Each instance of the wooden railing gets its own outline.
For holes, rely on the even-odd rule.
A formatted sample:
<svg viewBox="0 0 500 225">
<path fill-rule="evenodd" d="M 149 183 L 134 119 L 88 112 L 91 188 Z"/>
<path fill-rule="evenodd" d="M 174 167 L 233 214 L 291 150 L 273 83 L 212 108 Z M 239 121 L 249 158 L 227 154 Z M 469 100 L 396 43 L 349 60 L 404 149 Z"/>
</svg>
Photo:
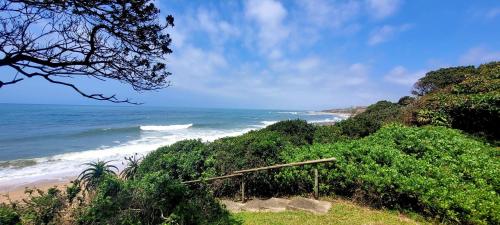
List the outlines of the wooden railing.
<svg viewBox="0 0 500 225">
<path fill-rule="evenodd" d="M 245 183 L 243 178 L 243 174 L 256 172 L 264 170 L 277 169 L 287 167 L 299 166 L 311 164 L 315 164 L 333 162 L 337 160 L 334 158 L 328 158 L 324 159 L 314 160 L 299 162 L 284 164 L 279 164 L 270 166 L 254 168 L 246 169 L 242 170 L 234 171 L 230 174 L 222 176 L 213 177 L 201 179 L 185 181 L 181 183 L 188 184 L 211 181 L 215 180 L 231 178 L 237 177 L 241 177 L 240 188 L 241 194 L 241 198 L 242 202 L 245 202 Z M 314 197 L 317 198 L 319 197 L 319 188 L 318 171 L 316 167 L 314 170 Z"/>
</svg>

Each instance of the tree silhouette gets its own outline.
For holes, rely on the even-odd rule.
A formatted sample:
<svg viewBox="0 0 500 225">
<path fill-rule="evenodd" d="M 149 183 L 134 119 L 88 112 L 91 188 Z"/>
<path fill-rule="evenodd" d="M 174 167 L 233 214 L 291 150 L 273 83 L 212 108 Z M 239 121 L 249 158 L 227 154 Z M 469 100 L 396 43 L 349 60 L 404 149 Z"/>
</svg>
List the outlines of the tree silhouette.
<svg viewBox="0 0 500 225">
<path fill-rule="evenodd" d="M 0 0 L 0 67 L 8 67 L 14 70 L 15 74 L 0 74 L 0 88 L 17 83 L 27 78 L 40 77 L 49 82 L 70 87 L 84 97 L 114 102 L 131 102 L 127 99 L 118 99 L 115 95 L 93 94 L 80 90 L 77 85 L 60 78 L 89 77 L 101 80 L 115 80 L 131 85 L 135 91 L 155 90 L 169 86 L 167 78 L 171 73 L 166 70 L 165 57 L 172 52 L 170 47 L 171 39 L 166 29 L 174 26 L 174 20 L 172 16 L 167 16 L 165 22 L 159 21 L 159 10 L 151 0 L 18 0 Z"/>
</svg>

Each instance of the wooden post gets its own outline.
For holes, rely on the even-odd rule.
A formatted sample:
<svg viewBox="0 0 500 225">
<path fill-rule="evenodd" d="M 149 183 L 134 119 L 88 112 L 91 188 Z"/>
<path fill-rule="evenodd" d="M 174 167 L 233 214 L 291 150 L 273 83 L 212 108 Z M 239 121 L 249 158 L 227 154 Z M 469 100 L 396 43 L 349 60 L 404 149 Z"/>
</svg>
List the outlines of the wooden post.
<svg viewBox="0 0 500 225">
<path fill-rule="evenodd" d="M 240 186 L 241 190 L 241 199 L 242 203 L 245 203 L 246 199 L 245 198 L 245 185 L 244 176 L 241 176 L 241 182 Z"/>
<path fill-rule="evenodd" d="M 318 177 L 318 170 L 316 167 L 314 170 L 314 198 L 317 199 L 319 198 L 319 187 L 318 182 L 319 184 Z"/>
</svg>

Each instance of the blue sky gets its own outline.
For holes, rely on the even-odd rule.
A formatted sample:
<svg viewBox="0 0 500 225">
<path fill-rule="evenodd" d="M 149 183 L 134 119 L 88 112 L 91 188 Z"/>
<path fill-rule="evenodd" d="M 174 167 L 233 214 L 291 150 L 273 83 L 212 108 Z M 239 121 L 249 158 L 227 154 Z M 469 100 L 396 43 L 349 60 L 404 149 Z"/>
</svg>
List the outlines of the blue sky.
<svg viewBox="0 0 500 225">
<path fill-rule="evenodd" d="M 148 105 L 202 107 L 299 109 L 320 109 L 370 104 L 383 99 L 395 101 L 401 96 L 408 95 L 413 83 L 427 71 L 443 67 L 461 65 L 474 65 L 500 59 L 500 2 L 496 0 L 487 1 L 375 0 L 343 1 L 311 0 L 284 1 L 270 0 L 228 1 L 169 1 L 157 0 L 163 15 L 172 14 L 175 18 L 175 28 L 171 30 L 174 52 L 167 60 L 171 73 L 172 87 L 158 91 L 137 93 L 126 85 L 111 81 L 103 82 L 90 79 L 78 79 L 81 88 L 90 92 L 94 91 L 128 97 Z M 0 88 L 0 103 L 110 104 L 85 99 L 68 89 L 33 78 L 11 86 Z M 0 69 L 1 76 L 8 76 L 12 71 Z"/>
</svg>

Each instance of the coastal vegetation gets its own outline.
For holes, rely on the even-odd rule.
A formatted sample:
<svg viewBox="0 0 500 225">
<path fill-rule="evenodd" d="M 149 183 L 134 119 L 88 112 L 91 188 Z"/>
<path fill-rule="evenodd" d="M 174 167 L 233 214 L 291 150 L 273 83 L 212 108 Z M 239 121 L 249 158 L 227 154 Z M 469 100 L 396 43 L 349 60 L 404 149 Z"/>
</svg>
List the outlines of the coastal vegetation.
<svg viewBox="0 0 500 225">
<path fill-rule="evenodd" d="M 229 179 L 207 183 L 184 185 L 182 181 L 229 174 L 235 170 L 277 164 L 332 157 L 337 159 L 336 163 L 245 174 L 248 195 L 258 197 L 305 195 L 312 192 L 313 168 L 318 168 L 320 177 L 320 192 L 322 196 L 340 196 L 377 208 L 384 208 L 412 214 L 416 213 L 433 222 L 453 224 L 500 224 L 500 165 L 498 147 L 500 136 L 498 132 L 500 93 L 500 62 L 492 62 L 481 66 L 453 67 L 429 72 L 415 84 L 414 95 L 402 97 L 398 102 L 380 101 L 367 107 L 365 111 L 333 125 L 320 126 L 301 120 L 282 121 L 259 130 L 255 130 L 236 137 L 226 137 L 208 143 L 198 140 L 184 140 L 149 153 L 140 161 L 134 157 L 128 159 L 128 166 L 119 178 L 105 162 L 92 163 L 81 179 L 68 187 L 65 194 L 55 189 L 44 192 L 30 192 L 26 201 L 0 205 L 0 224 L 54 224 L 62 220 L 77 224 L 237 224 L 256 216 L 250 213 L 232 215 L 218 203 L 217 197 L 232 198 L 239 194 L 239 180 Z M 278 217 L 287 217 L 279 213 Z"/>
</svg>

